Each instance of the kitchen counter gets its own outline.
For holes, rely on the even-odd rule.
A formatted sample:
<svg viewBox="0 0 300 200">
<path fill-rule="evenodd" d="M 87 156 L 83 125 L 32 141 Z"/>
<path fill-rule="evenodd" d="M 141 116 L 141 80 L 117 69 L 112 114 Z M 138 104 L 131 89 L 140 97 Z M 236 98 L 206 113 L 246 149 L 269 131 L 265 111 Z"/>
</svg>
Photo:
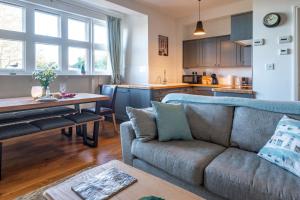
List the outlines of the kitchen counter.
<svg viewBox="0 0 300 200">
<path fill-rule="evenodd" d="M 183 88 L 196 87 L 200 87 L 217 88 L 222 86 L 220 85 L 213 85 L 199 84 L 195 84 L 177 83 L 171 83 L 167 84 L 131 84 L 125 84 L 119 85 L 117 86 L 121 88 L 138 89 L 142 89 L 155 90 L 166 89 Z"/>
<path fill-rule="evenodd" d="M 118 87 L 122 88 L 135 89 L 154 90 L 168 89 L 185 88 L 196 87 L 211 88 L 212 92 L 223 92 L 230 93 L 249 94 L 254 94 L 255 92 L 253 91 L 251 86 L 247 87 L 240 87 L 224 85 L 215 85 L 199 84 L 195 84 L 177 83 L 171 83 L 167 84 L 126 84 L 118 85 Z"/>
</svg>

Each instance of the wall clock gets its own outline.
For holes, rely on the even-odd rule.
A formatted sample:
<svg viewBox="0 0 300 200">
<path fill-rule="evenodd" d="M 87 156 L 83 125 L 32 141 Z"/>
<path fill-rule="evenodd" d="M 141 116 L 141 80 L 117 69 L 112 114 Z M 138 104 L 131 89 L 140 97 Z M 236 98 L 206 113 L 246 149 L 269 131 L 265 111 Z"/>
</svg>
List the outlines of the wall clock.
<svg viewBox="0 0 300 200">
<path fill-rule="evenodd" d="M 268 14 L 264 17 L 263 22 L 265 26 L 270 28 L 275 27 L 279 25 L 281 21 L 281 17 L 280 14 L 276 13 L 270 13 Z"/>
</svg>

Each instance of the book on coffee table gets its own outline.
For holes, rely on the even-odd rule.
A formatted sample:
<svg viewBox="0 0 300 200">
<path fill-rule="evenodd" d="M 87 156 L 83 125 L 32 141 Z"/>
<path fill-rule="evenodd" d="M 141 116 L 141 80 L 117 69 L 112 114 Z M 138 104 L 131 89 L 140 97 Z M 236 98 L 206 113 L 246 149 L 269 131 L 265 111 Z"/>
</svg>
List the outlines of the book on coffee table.
<svg viewBox="0 0 300 200">
<path fill-rule="evenodd" d="M 104 200 L 108 199 L 117 193 L 131 185 L 137 181 L 137 179 L 120 170 L 116 168 L 112 168 L 106 170 L 92 178 L 88 180 L 82 182 L 76 185 L 71 186 L 71 188 L 78 196 L 84 200 Z"/>
</svg>

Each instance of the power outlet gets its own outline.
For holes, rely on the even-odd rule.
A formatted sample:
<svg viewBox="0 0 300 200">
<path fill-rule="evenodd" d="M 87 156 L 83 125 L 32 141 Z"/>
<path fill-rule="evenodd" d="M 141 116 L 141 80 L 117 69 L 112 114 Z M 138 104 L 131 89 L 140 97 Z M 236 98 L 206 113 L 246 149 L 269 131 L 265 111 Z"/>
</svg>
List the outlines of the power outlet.
<svg viewBox="0 0 300 200">
<path fill-rule="evenodd" d="M 266 70 L 268 71 L 275 70 L 275 64 L 266 64 L 265 67 Z"/>
</svg>

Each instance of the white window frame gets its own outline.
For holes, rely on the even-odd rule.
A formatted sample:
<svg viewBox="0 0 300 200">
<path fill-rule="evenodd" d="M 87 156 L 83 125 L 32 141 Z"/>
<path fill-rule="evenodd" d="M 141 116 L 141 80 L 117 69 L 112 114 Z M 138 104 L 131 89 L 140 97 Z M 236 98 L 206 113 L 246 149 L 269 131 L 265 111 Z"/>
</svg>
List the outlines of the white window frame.
<svg viewBox="0 0 300 200">
<path fill-rule="evenodd" d="M 94 49 L 108 51 L 108 48 L 104 45 L 94 44 L 94 40 L 93 31 L 94 23 L 106 26 L 106 18 L 102 17 L 96 18 L 94 12 L 91 17 L 87 16 L 83 16 L 70 11 L 62 11 L 55 8 L 51 8 L 40 5 L 22 2 L 17 0 L 0 0 L 1 3 L 15 5 L 15 6 L 24 8 L 24 16 L 23 32 L 0 30 L 0 38 L 11 40 L 23 41 L 24 52 L 23 59 L 23 70 L 0 69 L 0 74 L 31 74 L 36 69 L 35 46 L 36 43 L 55 45 L 59 45 L 59 68 L 57 71 L 58 75 L 79 75 L 81 71 L 68 70 L 69 65 L 68 60 L 68 47 L 83 48 L 87 49 L 87 58 L 86 75 L 110 75 L 111 73 L 109 62 L 109 57 L 107 62 L 108 64 L 108 71 L 95 71 L 94 66 Z M 35 35 L 35 11 L 47 13 L 60 16 L 60 25 L 59 29 L 60 33 L 60 37 L 55 37 L 39 35 Z M 68 19 L 72 19 L 82 21 L 88 23 L 88 41 L 77 41 L 68 39 Z"/>
</svg>

